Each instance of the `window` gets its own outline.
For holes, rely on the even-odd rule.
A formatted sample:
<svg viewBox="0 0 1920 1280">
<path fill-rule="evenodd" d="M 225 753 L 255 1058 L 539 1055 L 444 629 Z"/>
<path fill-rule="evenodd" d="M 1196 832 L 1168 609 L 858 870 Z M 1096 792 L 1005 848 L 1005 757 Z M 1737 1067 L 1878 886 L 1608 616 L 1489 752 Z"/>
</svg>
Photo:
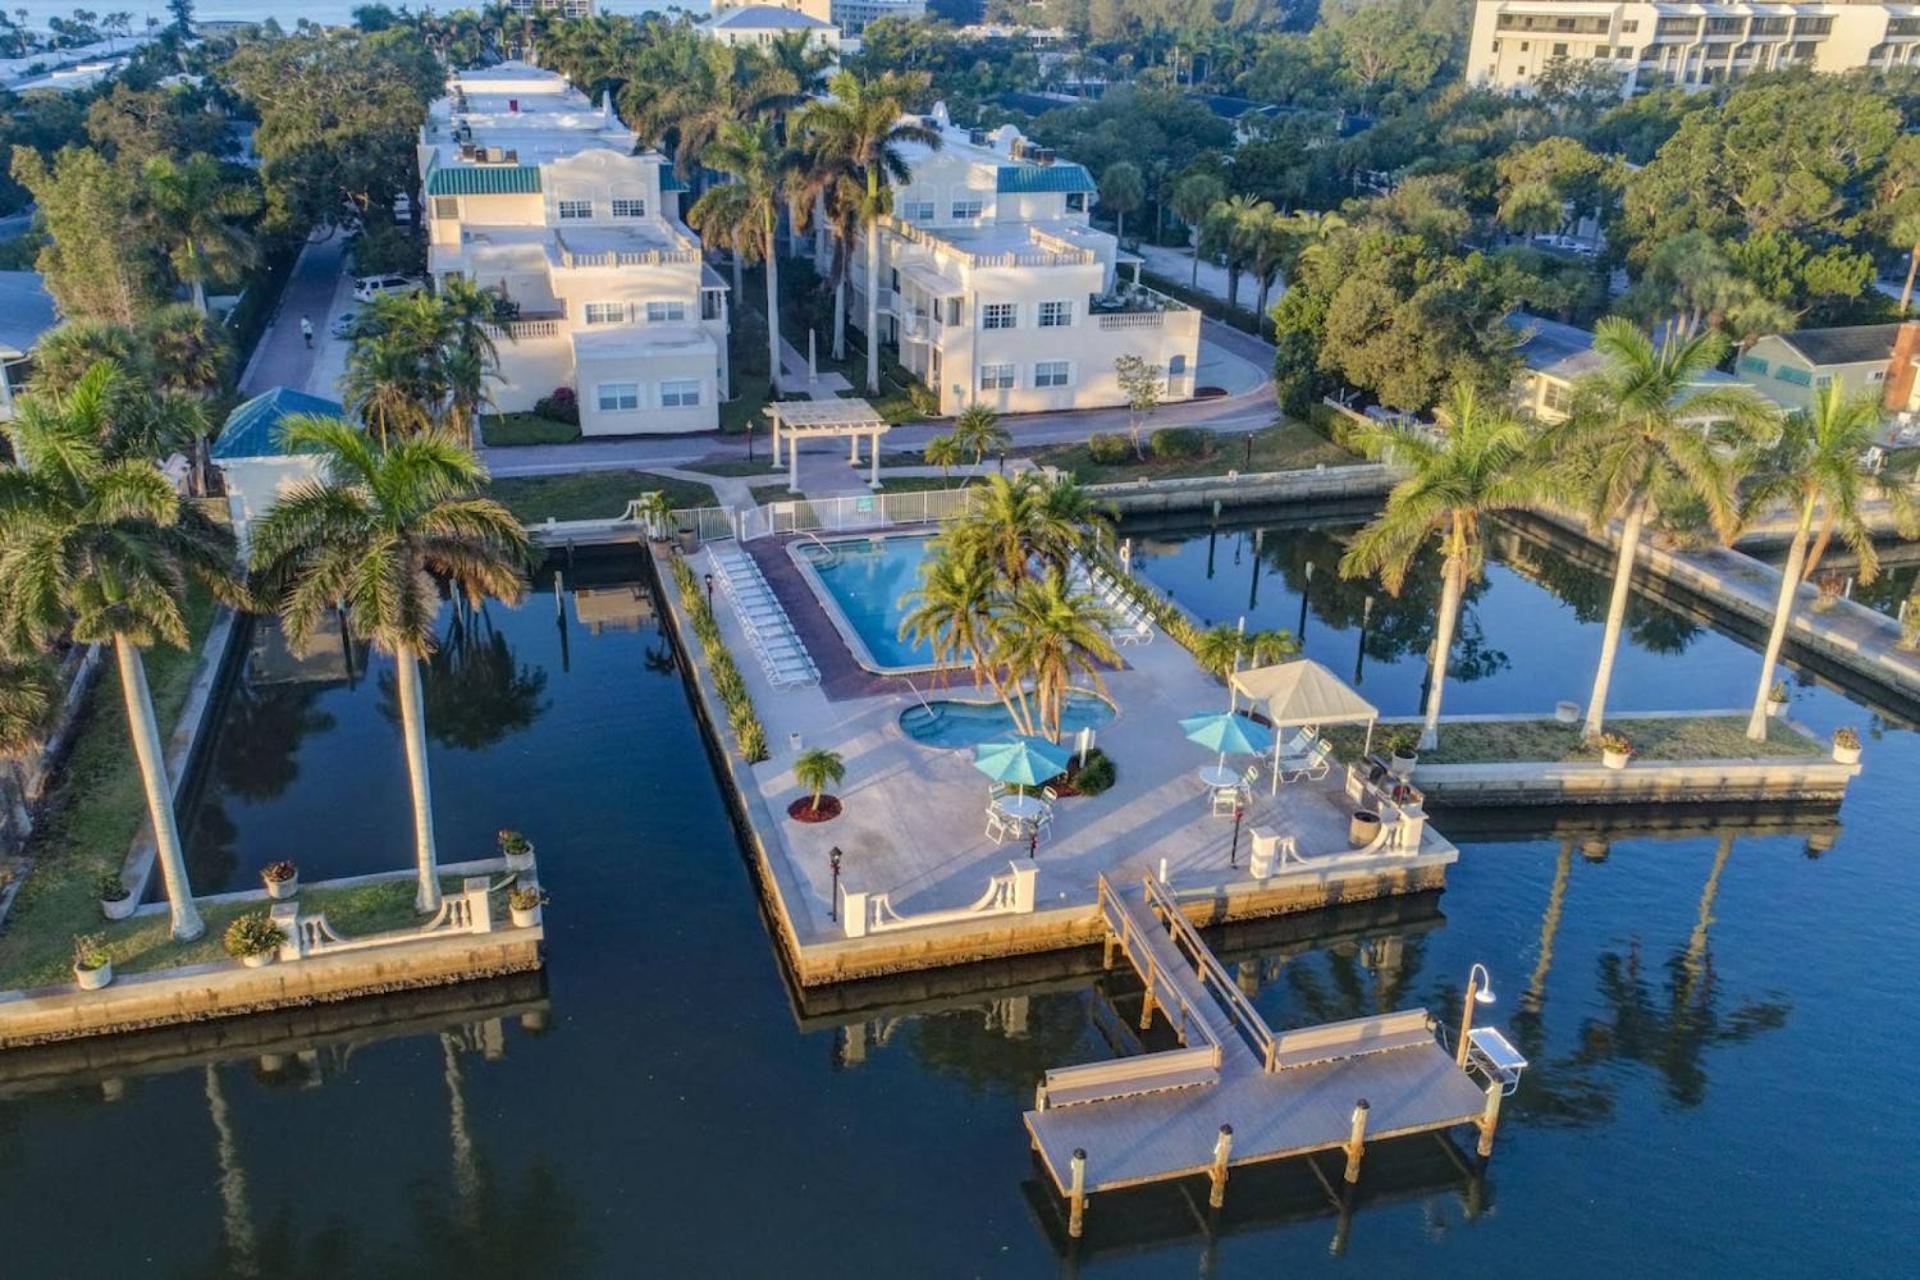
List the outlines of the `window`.
<svg viewBox="0 0 1920 1280">
<path fill-rule="evenodd" d="M 1016 382 L 1016 367 L 1012 363 L 982 365 L 980 369 L 980 389 L 987 390 L 1010 389 L 1014 387 Z"/>
<path fill-rule="evenodd" d="M 1563 57 L 1567 56 L 1569 45 L 1563 42 L 1559 42 L 1552 45 L 1552 53 L 1554 57 Z"/>
<path fill-rule="evenodd" d="M 1739 360 L 1738 365 L 1740 371 L 1762 376 L 1768 375 L 1769 365 L 1766 359 L 1751 355 L 1745 355 Z"/>
<path fill-rule="evenodd" d="M 717 320 L 723 318 L 724 313 L 722 292 L 718 290 L 703 290 L 701 296 L 702 320 Z"/>
<path fill-rule="evenodd" d="M 982 200 L 976 197 L 972 198 L 956 199 L 951 205 L 951 217 L 955 220 L 977 220 L 982 217 L 984 205 Z"/>
<path fill-rule="evenodd" d="M 700 404 L 700 384 L 696 379 L 663 381 L 660 385 L 660 403 L 662 408 L 683 407 L 694 407 Z"/>
<path fill-rule="evenodd" d="M 982 311 L 982 327 L 989 330 L 998 329 L 1012 329 L 1016 327 L 1016 306 L 1010 303 L 983 304 Z"/>
<path fill-rule="evenodd" d="M 1084 212 L 1086 208 L 1086 192 L 1074 192 L 1066 194 L 1065 207 L 1068 212 L 1075 213 Z"/>
<path fill-rule="evenodd" d="M 946 325 L 957 326 L 962 323 L 962 299 L 958 297 L 951 297 L 939 300 L 944 308 L 944 321 Z"/>
<path fill-rule="evenodd" d="M 645 305 L 646 321 L 651 324 L 683 322 L 686 318 L 686 304 L 680 301 L 648 301 Z"/>
<path fill-rule="evenodd" d="M 603 411 L 631 411 L 639 408 L 639 384 L 632 382 L 599 384 L 597 388 L 597 400 L 598 408 Z"/>
<path fill-rule="evenodd" d="M 582 220 L 591 218 L 593 213 L 592 201 L 586 200 L 577 200 L 561 199 L 556 202 L 557 217 L 562 220 Z"/>
<path fill-rule="evenodd" d="M 1813 381 L 1813 386 L 1817 388 L 1825 388 L 1830 386 L 1833 381 L 1832 375 L 1826 374 L 1819 374 L 1814 376 Z"/>
<path fill-rule="evenodd" d="M 1033 385 L 1037 388 L 1069 386 L 1069 363 L 1063 360 L 1038 362 L 1034 367 L 1034 378 Z"/>
<path fill-rule="evenodd" d="M 1040 328 L 1059 327 L 1070 327 L 1073 321 L 1072 303 L 1068 301 L 1047 301 L 1039 304 L 1038 311 L 1038 324 Z"/>
<path fill-rule="evenodd" d="M 1546 380 L 1543 387 L 1543 404 L 1546 409 L 1554 413 L 1565 414 L 1571 411 L 1571 395 L 1568 385 L 1562 382 Z"/>
<path fill-rule="evenodd" d="M 901 204 L 901 217 L 908 221 L 932 221 L 936 216 L 936 206 L 932 199 L 914 199 L 905 201 Z"/>
<path fill-rule="evenodd" d="M 1187 370 L 1187 357 L 1183 354 L 1176 354 L 1170 357 L 1167 367 L 1167 375 L 1170 380 L 1184 375 Z"/>
<path fill-rule="evenodd" d="M 640 198 L 616 198 L 611 201 L 611 215 L 615 218 L 646 218 L 646 209 L 645 200 Z"/>
<path fill-rule="evenodd" d="M 457 197 L 445 196 L 436 196 L 433 200 L 433 216 L 437 219 L 457 219 L 459 215 L 459 201 Z"/>
<path fill-rule="evenodd" d="M 1775 375 L 1778 380 L 1797 386 L 1809 386 L 1811 382 L 1811 376 L 1808 371 L 1783 364 L 1777 368 Z"/>
<path fill-rule="evenodd" d="M 626 307 L 624 303 L 610 302 L 590 302 L 585 305 L 584 323 L 588 325 L 596 325 L 620 323 L 626 319 Z"/>
<path fill-rule="evenodd" d="M 1623 20 L 1620 24 L 1620 31 L 1623 33 L 1633 33 L 1637 32 L 1638 23 L 1637 20 Z"/>
</svg>

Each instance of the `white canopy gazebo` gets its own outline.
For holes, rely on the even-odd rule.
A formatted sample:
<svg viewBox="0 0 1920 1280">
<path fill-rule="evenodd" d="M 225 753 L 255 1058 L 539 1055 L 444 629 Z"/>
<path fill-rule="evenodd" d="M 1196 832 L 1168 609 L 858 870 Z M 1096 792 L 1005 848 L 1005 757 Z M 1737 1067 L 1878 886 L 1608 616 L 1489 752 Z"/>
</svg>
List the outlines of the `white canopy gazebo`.
<svg viewBox="0 0 1920 1280">
<path fill-rule="evenodd" d="M 1304 658 L 1269 666 L 1234 672 L 1230 679 L 1230 690 L 1263 711 L 1275 729 L 1365 722 L 1368 726 L 1364 751 L 1371 750 L 1371 737 L 1379 711 L 1320 663 Z M 1283 734 L 1275 733 L 1275 762 L 1277 767 Z"/>
<path fill-rule="evenodd" d="M 879 488 L 879 438 L 891 429 L 891 424 L 863 398 L 832 398 L 820 400 L 774 401 L 765 406 L 771 423 L 774 471 L 782 468 L 781 445 L 785 435 L 790 492 L 798 492 L 797 448 L 801 439 L 818 437 L 835 438 L 844 436 L 850 438 L 850 463 L 857 466 L 860 461 L 860 440 L 868 437 L 871 457 L 869 485 Z"/>
</svg>

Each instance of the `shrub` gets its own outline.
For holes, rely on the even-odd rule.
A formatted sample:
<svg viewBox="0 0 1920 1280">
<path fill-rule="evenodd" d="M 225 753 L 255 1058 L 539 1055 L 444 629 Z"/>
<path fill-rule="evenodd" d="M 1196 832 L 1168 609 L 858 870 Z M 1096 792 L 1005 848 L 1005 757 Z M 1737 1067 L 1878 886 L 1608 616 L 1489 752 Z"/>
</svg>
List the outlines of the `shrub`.
<svg viewBox="0 0 1920 1280">
<path fill-rule="evenodd" d="M 1165 427 L 1154 431 L 1149 438 L 1149 450 L 1155 458 L 1169 461 L 1195 459 L 1205 456 L 1208 450 L 1207 433 L 1197 428 L 1183 427 Z"/>
<path fill-rule="evenodd" d="M 407 229 L 375 222 L 369 224 L 353 241 L 350 249 L 355 274 L 363 276 L 392 274 L 419 275 L 424 272 L 426 264 L 423 240 Z"/>
<path fill-rule="evenodd" d="M 548 904 L 551 898 L 538 886 L 515 887 L 508 892 L 508 902 L 511 909 L 521 911 L 533 910 Z"/>
<path fill-rule="evenodd" d="M 552 394 L 537 401 L 533 411 L 540 416 L 578 427 L 580 420 L 579 407 L 576 394 L 571 387 L 563 386 L 556 388 Z"/>
<path fill-rule="evenodd" d="M 100 969 L 110 963 L 111 957 L 104 933 L 76 935 L 73 940 L 73 966 L 76 970 L 89 971 Z"/>
<path fill-rule="evenodd" d="M 285 932 L 272 922 L 270 916 L 263 911 L 239 916 L 230 923 L 223 936 L 223 946 L 229 955 L 237 959 L 264 954 L 277 950 L 286 940 Z"/>
<path fill-rule="evenodd" d="M 1389 755 L 1408 757 L 1415 754 L 1417 746 L 1417 736 L 1410 731 L 1402 729 L 1388 732 L 1381 738 L 1381 746 Z"/>
<path fill-rule="evenodd" d="M 1602 751 L 1607 752 L 1631 754 L 1633 749 L 1629 740 L 1624 736 L 1617 733 L 1609 732 L 1601 734 L 1599 742 Z"/>
<path fill-rule="evenodd" d="M 499 851 L 503 856 L 522 856 L 532 851 L 532 843 L 522 832 L 512 829 L 502 829 L 498 834 L 497 839 Z"/>
<path fill-rule="evenodd" d="M 1071 778 L 1074 789 L 1082 795 L 1090 796 L 1098 795 L 1108 790 L 1116 783 L 1117 771 L 1114 762 L 1102 749 L 1096 747 L 1089 751 L 1085 762 Z"/>
<path fill-rule="evenodd" d="M 264 866 L 261 873 L 263 881 L 272 883 L 288 881 L 297 877 L 297 865 L 289 860 L 277 860 Z"/>
<path fill-rule="evenodd" d="M 923 383 L 915 381 L 908 384 L 907 392 L 909 402 L 915 413 L 924 418 L 938 417 L 940 407 L 937 395 Z"/>
<path fill-rule="evenodd" d="M 98 898 L 103 902 L 115 903 L 123 901 L 131 895 L 131 890 L 126 886 L 117 873 L 102 873 L 98 880 Z"/>
<path fill-rule="evenodd" d="M 1834 745 L 1842 749 L 1855 750 L 1860 749 L 1861 741 L 1857 730 L 1851 726 L 1843 726 L 1835 731 L 1833 738 Z"/>
<path fill-rule="evenodd" d="M 1768 701 L 1784 703 L 1789 700 L 1789 691 L 1785 681 L 1776 681 L 1771 688 L 1768 695 Z"/>
<path fill-rule="evenodd" d="M 1100 465 L 1114 465 L 1126 462 L 1133 454 L 1127 438 L 1118 434 L 1096 433 L 1088 438 L 1088 451 L 1090 460 Z"/>
</svg>

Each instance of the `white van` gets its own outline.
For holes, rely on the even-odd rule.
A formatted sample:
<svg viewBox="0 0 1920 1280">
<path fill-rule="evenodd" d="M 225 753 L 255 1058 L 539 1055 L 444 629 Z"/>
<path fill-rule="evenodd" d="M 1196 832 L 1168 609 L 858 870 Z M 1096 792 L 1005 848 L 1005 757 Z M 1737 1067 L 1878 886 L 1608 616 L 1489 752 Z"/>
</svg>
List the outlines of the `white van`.
<svg viewBox="0 0 1920 1280">
<path fill-rule="evenodd" d="M 362 302 L 371 302 L 380 297 L 404 295 L 419 291 L 424 287 L 423 282 L 417 278 L 400 275 L 383 275 L 355 278 L 353 294 L 355 299 Z"/>
</svg>

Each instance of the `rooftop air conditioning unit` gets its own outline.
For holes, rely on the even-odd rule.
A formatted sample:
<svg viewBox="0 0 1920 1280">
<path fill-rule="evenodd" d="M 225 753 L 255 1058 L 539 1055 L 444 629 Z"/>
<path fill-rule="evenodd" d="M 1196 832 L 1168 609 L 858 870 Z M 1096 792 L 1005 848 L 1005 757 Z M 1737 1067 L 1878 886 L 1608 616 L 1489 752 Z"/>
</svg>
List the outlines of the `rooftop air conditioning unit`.
<svg viewBox="0 0 1920 1280">
<path fill-rule="evenodd" d="M 1028 154 L 1028 158 L 1036 164 L 1044 166 L 1053 164 L 1057 157 L 1056 149 L 1045 147 L 1033 147 Z"/>
<path fill-rule="evenodd" d="M 969 130 L 968 140 L 971 145 L 986 147 L 991 145 L 991 136 L 988 131 L 981 129 Z"/>
<path fill-rule="evenodd" d="M 519 160 L 517 149 L 510 148 L 505 151 L 504 161 L 508 164 L 517 164 Z"/>
</svg>

